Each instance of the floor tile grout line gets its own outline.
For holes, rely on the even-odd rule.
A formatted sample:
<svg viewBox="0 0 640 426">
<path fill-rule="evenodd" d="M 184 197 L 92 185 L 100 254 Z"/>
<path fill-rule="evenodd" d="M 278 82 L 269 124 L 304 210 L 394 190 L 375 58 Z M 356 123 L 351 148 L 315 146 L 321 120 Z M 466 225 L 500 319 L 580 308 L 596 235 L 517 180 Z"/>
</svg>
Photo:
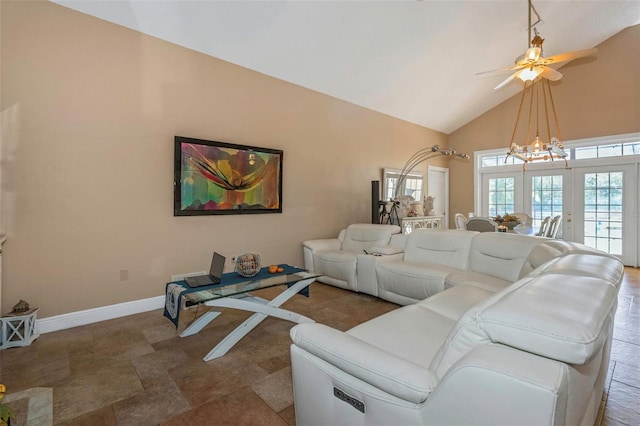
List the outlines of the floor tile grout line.
<svg viewBox="0 0 640 426">
<path fill-rule="evenodd" d="M 611 381 L 614 382 L 627 386 L 637 389 L 640 389 L 640 386 L 633 385 L 619 380 L 612 379 Z"/>
</svg>

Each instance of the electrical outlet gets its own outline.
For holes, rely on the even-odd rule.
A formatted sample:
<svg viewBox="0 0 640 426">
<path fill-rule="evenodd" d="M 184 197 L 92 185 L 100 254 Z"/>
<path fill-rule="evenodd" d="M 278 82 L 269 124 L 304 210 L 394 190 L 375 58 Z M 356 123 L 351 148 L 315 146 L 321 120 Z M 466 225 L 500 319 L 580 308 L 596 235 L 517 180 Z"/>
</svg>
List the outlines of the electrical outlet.
<svg viewBox="0 0 640 426">
<path fill-rule="evenodd" d="M 129 279 L 129 271 L 126 269 L 122 270 L 120 270 L 120 281 L 125 281 Z"/>
</svg>

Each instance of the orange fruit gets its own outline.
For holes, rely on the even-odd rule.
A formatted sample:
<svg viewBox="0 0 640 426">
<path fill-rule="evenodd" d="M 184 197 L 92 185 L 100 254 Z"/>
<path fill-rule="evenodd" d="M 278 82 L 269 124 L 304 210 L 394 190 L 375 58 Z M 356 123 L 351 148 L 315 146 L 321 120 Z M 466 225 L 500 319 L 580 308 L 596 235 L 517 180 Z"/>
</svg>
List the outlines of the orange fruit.
<svg viewBox="0 0 640 426">
<path fill-rule="evenodd" d="M 284 270 L 284 268 L 280 267 L 278 267 L 277 270 L 277 272 L 283 272 Z"/>
<path fill-rule="evenodd" d="M 276 265 L 270 265 L 268 268 L 268 272 L 273 274 L 274 273 L 278 272 L 278 266 Z"/>
</svg>

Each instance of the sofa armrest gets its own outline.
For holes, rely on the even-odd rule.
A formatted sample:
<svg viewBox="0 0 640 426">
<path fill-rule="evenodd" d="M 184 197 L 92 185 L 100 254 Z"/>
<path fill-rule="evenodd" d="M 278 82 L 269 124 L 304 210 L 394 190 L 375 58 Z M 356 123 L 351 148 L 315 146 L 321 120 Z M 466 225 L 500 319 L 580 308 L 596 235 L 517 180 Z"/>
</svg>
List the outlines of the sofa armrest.
<svg viewBox="0 0 640 426">
<path fill-rule="evenodd" d="M 306 323 L 295 326 L 290 333 L 292 340 L 296 346 L 316 356 L 339 369 L 381 390 L 404 400 L 417 404 L 423 402 L 437 385 L 438 381 L 432 372 L 413 363 L 382 350 L 348 334 L 317 323 Z"/>
<path fill-rule="evenodd" d="M 336 238 L 331 239 L 320 239 L 304 241 L 303 244 L 303 253 L 305 269 L 309 271 L 315 271 L 314 265 L 313 254 L 318 251 L 325 250 L 340 250 L 341 246 L 340 240 Z"/>
<path fill-rule="evenodd" d="M 428 400 L 423 415 L 435 424 L 513 424 L 546 425 L 562 424 L 566 423 L 567 395 L 569 383 L 566 365 L 559 362 L 500 345 L 484 345 L 475 348 L 451 368 L 442 378 L 437 390 Z"/>
<path fill-rule="evenodd" d="M 331 239 L 322 239 L 310 240 L 303 242 L 303 247 L 308 248 L 314 252 L 321 250 L 341 250 L 341 245 L 340 241 L 336 238 Z"/>
<path fill-rule="evenodd" d="M 356 266 L 357 274 L 357 291 L 379 297 L 378 290 L 379 289 L 376 270 L 377 264 L 382 261 L 395 260 L 401 260 L 403 256 L 402 252 L 396 254 L 382 255 L 362 254 L 357 256 L 357 262 Z"/>
</svg>

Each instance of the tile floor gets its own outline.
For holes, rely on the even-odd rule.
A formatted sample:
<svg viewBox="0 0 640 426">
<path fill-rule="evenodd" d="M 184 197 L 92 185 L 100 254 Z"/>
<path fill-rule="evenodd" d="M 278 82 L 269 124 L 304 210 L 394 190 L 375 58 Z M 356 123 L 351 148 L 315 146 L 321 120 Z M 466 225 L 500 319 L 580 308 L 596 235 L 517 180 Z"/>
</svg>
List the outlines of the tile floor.
<svg viewBox="0 0 640 426">
<path fill-rule="evenodd" d="M 295 424 L 288 349 L 290 322 L 268 318 L 224 357 L 205 363 L 201 359 L 222 337 L 247 317 L 246 313 L 228 310 L 198 335 L 185 338 L 178 337 L 175 328 L 157 311 L 150 312 L 42 335 L 30 347 L 0 350 L 0 382 L 7 384 L 9 394 L 20 397 L 11 404 L 19 416 L 11 426 L 26 424 L 48 424 L 46 413 L 35 421 L 25 421 L 29 400 L 21 397 L 35 388 L 53 389 L 52 423 L 59 425 L 202 425 L 223 424 L 280 425 Z M 610 367 L 598 422 L 602 425 L 640 425 L 640 269 L 627 268 L 620 292 Z M 310 298 L 296 296 L 285 304 L 287 308 L 339 329 L 344 330 L 396 308 L 394 304 L 320 284 L 312 284 Z M 180 330 L 197 314 L 195 308 L 185 312 L 181 319 Z M 269 289 L 260 293 L 264 297 L 272 297 L 279 290 Z"/>
</svg>

